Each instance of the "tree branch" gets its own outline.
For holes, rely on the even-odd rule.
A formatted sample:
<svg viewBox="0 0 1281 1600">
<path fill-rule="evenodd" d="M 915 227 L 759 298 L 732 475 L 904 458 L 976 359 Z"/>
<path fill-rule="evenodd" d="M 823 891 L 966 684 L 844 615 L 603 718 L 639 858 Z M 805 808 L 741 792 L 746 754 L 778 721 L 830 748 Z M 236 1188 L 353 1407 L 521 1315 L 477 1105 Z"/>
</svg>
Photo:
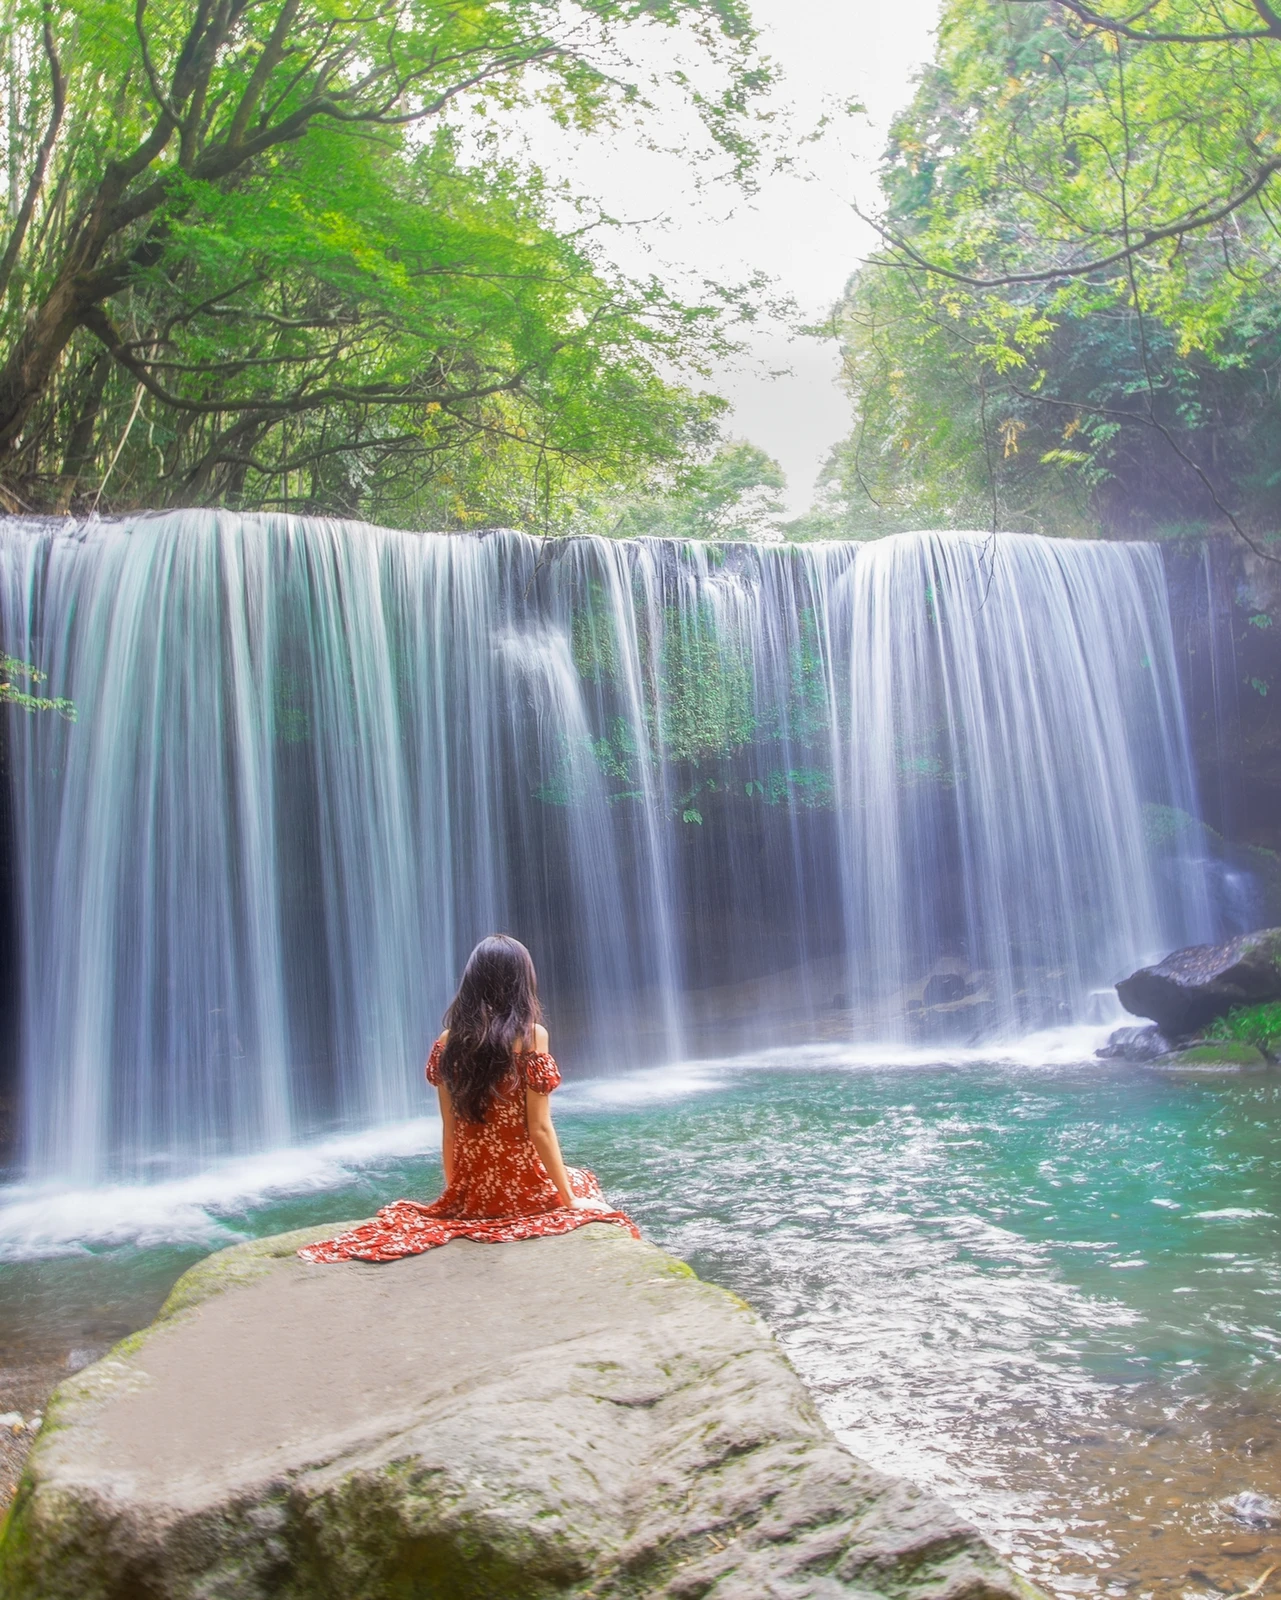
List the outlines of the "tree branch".
<svg viewBox="0 0 1281 1600">
<path fill-rule="evenodd" d="M 144 20 L 147 0 L 136 0 L 134 18 L 135 30 L 138 40 L 143 66 L 151 88 L 153 96 L 161 109 L 177 124 L 180 119 L 178 114 L 166 94 L 152 61 L 145 31 Z"/>
<path fill-rule="evenodd" d="M 252 73 L 234 113 L 224 141 L 233 148 L 240 144 L 272 72 L 284 57 L 288 32 L 297 13 L 299 0 L 285 0 L 271 33 L 256 62 Z"/>
<path fill-rule="evenodd" d="M 1156 244 L 1202 230 L 1226 219 L 1251 199 L 1260 194 L 1281 168 L 1281 154 L 1265 160 L 1250 182 L 1212 210 L 1200 214 L 1195 210 L 1178 220 L 1157 228 L 1146 229 L 1109 254 L 1076 264 L 1058 266 L 1034 272 L 993 275 L 985 277 L 964 273 L 928 259 L 899 234 L 852 203 L 851 208 L 859 218 L 877 231 L 888 244 L 921 270 L 973 288 L 984 289 L 1045 283 L 1091 275 L 1123 263 Z M 897 267 L 905 264 L 891 259 L 877 264 Z"/>
<path fill-rule="evenodd" d="M 1259 39 L 1281 39 L 1281 21 L 1264 0 L 1253 0 L 1254 7 L 1266 25 L 1260 29 L 1231 29 L 1215 32 L 1154 31 L 1135 28 L 1132 22 L 1107 16 L 1081 0 L 1056 0 L 1063 10 L 1068 11 L 1088 27 L 1139 43 L 1185 44 L 1235 43 Z M 1010 0 L 1015 5 L 1043 4 L 1045 0 Z"/>
<path fill-rule="evenodd" d="M 377 404 L 385 406 L 426 406 L 434 403 L 442 407 L 480 400 L 519 389 L 537 364 L 530 362 L 492 383 L 461 390 L 418 390 L 404 384 L 333 385 L 323 389 L 300 388 L 283 400 L 267 396 L 225 397 L 215 400 L 195 400 L 169 392 L 155 378 L 147 363 L 138 359 L 99 306 L 91 306 L 84 311 L 81 324 L 99 340 L 117 361 L 150 393 L 168 407 L 198 415 L 225 415 L 235 411 L 270 418 L 286 418 L 334 404 Z M 209 376 L 215 376 L 214 369 L 208 367 Z"/>
<path fill-rule="evenodd" d="M 0 297 L 6 291 L 28 230 L 38 196 L 42 188 L 49 158 L 64 116 L 66 101 L 66 77 L 62 69 L 53 37 L 49 15 L 47 9 L 43 22 L 42 41 L 52 80 L 52 104 L 48 126 L 39 147 L 35 164 L 0 265 Z"/>
</svg>

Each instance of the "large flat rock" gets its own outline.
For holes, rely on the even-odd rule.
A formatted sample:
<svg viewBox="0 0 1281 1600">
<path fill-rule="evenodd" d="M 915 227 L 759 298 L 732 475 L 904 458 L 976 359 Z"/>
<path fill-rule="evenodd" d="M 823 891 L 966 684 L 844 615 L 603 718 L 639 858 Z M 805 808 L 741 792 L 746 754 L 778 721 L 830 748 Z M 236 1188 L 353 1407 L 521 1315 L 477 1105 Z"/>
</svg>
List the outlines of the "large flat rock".
<svg viewBox="0 0 1281 1600">
<path fill-rule="evenodd" d="M 461 1242 L 392 1264 L 307 1265 L 292 1254 L 316 1229 L 240 1246 L 211 1257 L 180 1280 L 157 1322 L 58 1389 L 0 1544 L 0 1591 L 10 1600 L 496 1600 L 512 1597 L 830 1600 L 849 1597 L 1027 1600 L 1036 1594 L 937 1498 L 862 1465 L 835 1442 L 764 1323 L 735 1296 L 696 1279 L 683 1264 L 605 1224 L 564 1236 L 498 1246 Z"/>
</svg>

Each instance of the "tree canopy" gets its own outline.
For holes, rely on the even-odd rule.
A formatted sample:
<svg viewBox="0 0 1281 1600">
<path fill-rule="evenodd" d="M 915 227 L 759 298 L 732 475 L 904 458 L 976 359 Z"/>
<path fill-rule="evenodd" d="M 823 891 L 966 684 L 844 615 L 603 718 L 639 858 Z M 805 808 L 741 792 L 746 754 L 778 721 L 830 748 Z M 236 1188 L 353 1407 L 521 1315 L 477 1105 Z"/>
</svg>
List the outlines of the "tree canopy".
<svg viewBox="0 0 1281 1600">
<path fill-rule="evenodd" d="M 623 537 L 662 536 L 711 540 L 775 540 L 782 536 L 784 505 L 781 494 L 787 481 L 778 463 L 749 441 L 733 440 L 723 444 L 705 459 L 696 459 L 680 468 L 666 492 L 650 492 L 624 502 L 605 526 L 610 533 Z"/>
<path fill-rule="evenodd" d="M 834 522 L 931 520 L 1081 531 L 1143 533 L 1229 526 L 1254 544 L 1281 525 L 1281 474 L 1275 447 L 1281 425 L 1281 233 L 1281 21 L 1262 0 L 1156 0 L 1140 7 L 1017 0 L 946 0 L 936 53 L 909 108 L 895 122 L 883 170 L 882 247 L 853 280 L 834 318 L 856 411 L 854 434 L 837 450 L 828 469 Z"/>
<path fill-rule="evenodd" d="M 666 76 L 683 88 L 724 171 L 742 176 L 753 161 L 752 98 L 767 82 L 742 0 L 135 0 L 10 0 L 7 10 L 9 232 L 0 263 L 0 492 L 8 509 L 213 504 L 342 512 L 423 525 L 550 524 L 608 483 L 634 487 L 709 439 L 719 402 L 682 386 L 726 337 L 737 303 L 729 290 L 687 303 L 655 280 L 633 281 L 610 267 L 594 242 L 594 222 L 533 167 L 501 157 L 494 120 L 534 107 L 584 131 L 641 115 L 656 75 L 628 57 L 633 41 L 656 29 L 699 56 L 706 70 L 696 85 L 677 59 Z"/>
</svg>

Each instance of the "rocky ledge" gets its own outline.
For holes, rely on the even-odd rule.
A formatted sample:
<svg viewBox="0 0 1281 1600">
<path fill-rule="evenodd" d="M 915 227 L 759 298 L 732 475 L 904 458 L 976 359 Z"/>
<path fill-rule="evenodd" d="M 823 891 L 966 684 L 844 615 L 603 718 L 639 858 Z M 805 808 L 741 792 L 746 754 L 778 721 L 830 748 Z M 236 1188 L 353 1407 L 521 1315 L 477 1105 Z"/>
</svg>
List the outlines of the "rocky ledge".
<svg viewBox="0 0 1281 1600">
<path fill-rule="evenodd" d="M 1271 1070 L 1273 1063 L 1263 1051 L 1252 1044 L 1233 1041 L 1192 1038 L 1175 1043 L 1165 1038 L 1154 1024 L 1146 1027 L 1125 1027 L 1115 1030 L 1104 1045 L 1095 1051 L 1095 1056 L 1170 1070 L 1232 1075 Z"/>
<path fill-rule="evenodd" d="M 1218 946 L 1192 946 L 1172 953 L 1155 966 L 1140 969 L 1116 985 L 1118 998 L 1128 1012 L 1151 1019 L 1165 1039 L 1175 1040 L 1187 1036 L 1238 1007 L 1281 999 L 1281 928 L 1247 933 Z"/>
<path fill-rule="evenodd" d="M 1218 946 L 1191 946 L 1173 953 L 1154 966 L 1140 969 L 1116 985 L 1117 995 L 1125 1009 L 1135 1015 L 1153 1019 L 1147 1026 L 1128 1026 L 1115 1030 L 1096 1055 L 1138 1063 L 1198 1071 L 1249 1071 L 1269 1069 L 1273 1057 L 1251 1042 L 1199 1037 L 1200 1030 L 1247 1007 L 1281 1000 L 1281 929 L 1268 929 L 1242 935 Z"/>
<path fill-rule="evenodd" d="M 871 1600 L 1032 1600 L 1037 1594 L 937 1498 L 858 1463 L 831 1436 L 767 1328 L 746 1305 L 656 1249 L 604 1224 L 566 1236 L 498 1246 L 463 1241 L 392 1265 L 308 1266 L 292 1253 L 315 1229 L 227 1249 L 184 1275 L 155 1323 L 57 1391 L 0 1543 L 0 1593 L 13 1600 L 420 1600 L 632 1600 L 641 1596 L 718 1600 Z"/>
</svg>

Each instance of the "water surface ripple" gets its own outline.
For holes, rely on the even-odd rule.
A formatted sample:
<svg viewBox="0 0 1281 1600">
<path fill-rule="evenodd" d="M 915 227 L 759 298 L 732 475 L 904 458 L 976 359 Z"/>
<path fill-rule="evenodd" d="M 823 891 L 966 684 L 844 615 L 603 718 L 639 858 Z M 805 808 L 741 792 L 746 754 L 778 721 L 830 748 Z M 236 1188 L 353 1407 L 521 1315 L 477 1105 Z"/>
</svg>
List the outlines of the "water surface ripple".
<svg viewBox="0 0 1281 1600">
<path fill-rule="evenodd" d="M 750 1301 L 771 1324 L 837 1433 L 862 1458 L 936 1488 L 1051 1592 L 1203 1597 L 1244 1591 L 1281 1556 L 1281 1530 L 1244 1524 L 1227 1503 L 1245 1493 L 1281 1501 L 1278 1353 L 1281 1300 L 1281 1078 L 1185 1081 L 1105 1064 L 920 1063 L 878 1066 L 803 1055 L 787 1067 L 774 1057 L 570 1085 L 558 1099 L 562 1141 L 570 1158 L 592 1166 L 653 1239 Z M 129 1238 L 127 1203 L 114 1226 L 99 1208 L 97 1245 L 0 1266 L 0 1331 L 10 1346 L 95 1347 L 148 1317 L 169 1280 L 205 1249 L 235 1237 L 362 1213 L 397 1193 L 432 1194 L 439 1180 L 436 1156 L 410 1153 L 404 1138 L 329 1147 L 305 1182 L 299 1157 L 271 1191 L 214 1175 L 203 1211 L 191 1189 L 170 1240 L 154 1215 Z M 0 1193 L 0 1245 L 20 1254 L 19 1222 L 37 1200 Z"/>
<path fill-rule="evenodd" d="M 1244 1492 L 1281 1497 L 1281 1427 L 1276 1416 L 1281 1274 L 1281 1158 L 1275 1143 L 1281 1094 L 1277 1078 L 1191 1084 L 1102 1065 L 1039 1069 L 976 1065 L 958 1068 L 741 1072 L 705 1096 L 576 1125 L 574 1146 L 599 1164 L 656 1239 L 753 1303 L 772 1325 L 840 1437 L 862 1458 L 930 1485 L 978 1522 L 1038 1580 L 1058 1592 L 1233 1592 L 1281 1557 L 1281 1540 L 1246 1529 L 1223 1503 Z"/>
</svg>

